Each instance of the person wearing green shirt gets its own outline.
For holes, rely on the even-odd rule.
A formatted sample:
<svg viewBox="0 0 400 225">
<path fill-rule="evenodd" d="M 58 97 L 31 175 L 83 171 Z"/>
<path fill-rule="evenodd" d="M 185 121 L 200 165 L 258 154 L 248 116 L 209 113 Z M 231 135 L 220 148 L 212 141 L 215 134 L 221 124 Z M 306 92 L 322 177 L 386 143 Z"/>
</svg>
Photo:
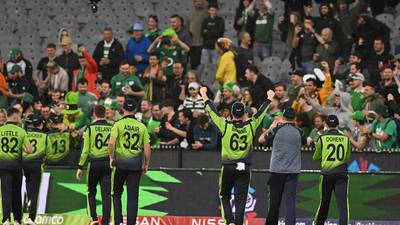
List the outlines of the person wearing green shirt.
<svg viewBox="0 0 400 225">
<path fill-rule="evenodd" d="M 155 132 L 156 129 L 160 129 L 159 128 L 161 125 L 161 121 L 163 116 L 163 112 L 161 110 L 160 104 L 155 104 L 152 106 L 151 113 L 152 111 L 152 116 L 148 122 L 147 126 L 147 130 L 149 134 L 152 148 L 153 147 L 159 147 L 160 145 L 160 139 Z"/>
<path fill-rule="evenodd" d="M 266 58 L 271 56 L 272 52 L 272 38 L 274 19 L 274 14 L 269 12 L 272 10 L 271 5 L 268 1 L 260 1 L 260 8 L 255 14 L 254 39 L 254 53 L 255 57 L 258 57 L 261 61 Z"/>
<path fill-rule="evenodd" d="M 255 115 L 248 120 L 244 120 L 245 108 L 244 104 L 240 102 L 236 102 L 232 105 L 231 112 L 233 120 L 229 121 L 220 116 L 214 104 L 208 99 L 206 87 L 202 87 L 199 92 L 206 104 L 206 108 L 212 120 L 222 134 L 222 149 L 221 153 L 222 159 L 222 166 L 219 183 L 219 193 L 221 204 L 221 213 L 225 224 L 243 224 L 245 208 L 250 180 L 250 175 L 251 155 L 253 147 L 253 143 L 257 128 L 261 124 L 268 109 L 268 105 L 274 96 L 274 92 L 270 89 L 267 93 L 269 99 L 263 104 Z M 233 216 L 232 210 L 230 202 L 233 187 L 235 188 L 234 192 L 235 198 L 235 216 Z"/>
<path fill-rule="evenodd" d="M 339 225 L 347 225 L 349 221 L 348 200 L 348 181 L 347 162 L 350 158 L 351 147 L 351 143 L 348 137 L 343 134 L 338 130 L 339 120 L 336 115 L 329 115 L 326 120 L 326 124 L 328 128 L 327 132 L 319 137 L 315 145 L 315 151 L 313 157 L 314 160 L 321 161 L 320 195 L 321 196 L 320 203 L 315 216 L 314 221 L 314 225 L 323 225 L 327 219 L 332 192 L 335 192 L 336 199 L 339 215 Z"/>
<path fill-rule="evenodd" d="M 61 115 L 51 114 L 49 119 L 51 128 L 49 132 L 48 131 L 49 142 L 51 150 L 47 152 L 45 159 L 45 164 L 51 164 L 59 162 L 63 159 L 69 154 L 70 150 L 70 142 L 71 144 L 70 134 L 67 129 L 65 124 L 63 122 L 63 118 Z"/>
<path fill-rule="evenodd" d="M 93 105 L 96 104 L 97 100 L 97 99 L 96 95 L 90 92 L 88 92 L 88 80 L 83 78 L 78 81 L 78 108 L 80 108 L 87 118 L 91 118 Z"/>
<path fill-rule="evenodd" d="M 136 99 L 144 96 L 144 89 L 139 78 L 135 75 L 130 73 L 129 65 L 128 61 L 124 60 L 120 63 L 120 73 L 114 76 L 111 80 L 111 85 L 112 89 L 111 92 L 113 96 L 116 96 L 122 93 L 127 96 L 129 96 Z"/>
<path fill-rule="evenodd" d="M 108 141 L 110 137 L 112 125 L 106 121 L 105 116 L 106 110 L 104 106 L 98 105 L 94 108 L 95 120 L 92 124 L 87 127 L 83 135 L 84 142 L 80 158 L 76 175 L 77 180 L 81 179 L 83 167 L 88 159 L 89 157 L 87 176 L 88 196 L 87 194 L 88 202 L 88 208 L 89 214 L 92 220 L 92 224 L 97 224 L 98 219 L 96 209 L 96 201 L 97 185 L 100 183 L 102 200 L 102 225 L 107 225 L 110 223 L 111 203 L 111 169 L 109 165 L 108 148 Z"/>
<path fill-rule="evenodd" d="M 27 137 L 32 147 L 32 153 L 30 154 L 23 152 L 22 159 L 22 166 L 24 175 L 26 179 L 26 187 L 29 203 L 29 217 L 27 220 L 26 224 L 30 225 L 34 225 L 37 210 L 38 200 L 40 186 L 42 173 L 42 165 L 47 152 L 49 149 L 49 139 L 47 134 L 43 132 L 44 125 L 42 116 L 37 114 L 31 114 L 25 122 L 27 129 Z"/>
<path fill-rule="evenodd" d="M 350 74 L 349 79 L 349 83 L 351 87 L 350 93 L 351 99 L 351 104 L 353 111 L 358 111 L 363 110 L 364 98 L 364 90 L 363 83 L 365 80 L 363 74 L 359 73 L 353 73 L 355 74 Z"/>
<path fill-rule="evenodd" d="M 394 120 L 388 117 L 390 116 L 388 107 L 385 105 L 379 105 L 375 110 L 376 114 L 376 118 L 370 126 L 369 131 L 369 136 L 375 140 L 375 148 L 382 150 L 388 150 L 396 147 L 397 130 L 397 126 Z"/>
<path fill-rule="evenodd" d="M 149 165 L 151 152 L 150 145 L 150 139 L 145 125 L 134 118 L 135 112 L 137 107 L 135 103 L 132 99 L 126 99 L 123 106 L 123 113 L 124 117 L 115 123 L 111 130 L 111 135 L 108 146 L 110 161 L 110 167 L 115 167 L 112 173 L 112 181 L 113 185 L 112 193 L 114 209 L 114 224 L 122 224 L 123 220 L 122 213 L 122 207 L 121 198 L 125 182 L 127 187 L 127 225 L 133 225 L 136 223 L 138 207 L 139 191 L 139 186 L 141 175 L 146 173 Z"/>
<path fill-rule="evenodd" d="M 7 111 L 7 121 L 4 125 L 0 127 L 0 144 L 1 148 L 0 155 L 0 173 L 1 185 L 2 207 L 2 221 L 3 225 L 10 225 L 11 217 L 11 210 L 13 211 L 14 223 L 16 225 L 22 224 L 22 203 L 21 198 L 22 176 L 22 164 L 21 166 L 22 158 L 21 158 L 23 150 L 27 153 L 32 153 L 32 147 L 28 139 L 26 131 L 18 125 L 21 121 L 21 115 L 20 111 L 14 108 L 9 108 Z"/>
</svg>

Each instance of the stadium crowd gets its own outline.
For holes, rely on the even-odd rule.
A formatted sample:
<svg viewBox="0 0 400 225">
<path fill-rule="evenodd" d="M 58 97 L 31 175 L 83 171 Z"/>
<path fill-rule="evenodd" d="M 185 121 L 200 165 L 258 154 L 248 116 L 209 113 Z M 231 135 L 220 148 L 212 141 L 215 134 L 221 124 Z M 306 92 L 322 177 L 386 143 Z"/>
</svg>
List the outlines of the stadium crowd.
<svg viewBox="0 0 400 225">
<path fill-rule="evenodd" d="M 130 37 L 128 43 L 120 43 L 113 35 L 113 27 L 106 27 L 93 53 L 88 52 L 84 44 L 76 44 L 68 29 L 61 29 L 58 35 L 58 43 L 48 43 L 47 54 L 34 66 L 23 56 L 23 49 L 13 48 L 9 53 L 9 59 L 0 62 L 0 124 L 6 122 L 6 109 L 11 106 L 21 111 L 26 119 L 31 114 L 41 115 L 45 125 L 43 129 L 48 131 L 56 125 L 60 130 L 68 131 L 73 139 L 80 139 L 86 126 L 92 122 L 94 105 L 103 105 L 107 107 L 106 117 L 110 122 L 122 118 L 121 109 L 126 99 L 133 99 L 137 105 L 136 118 L 146 125 L 151 138 L 151 146 L 162 147 L 177 146 L 199 150 L 217 150 L 219 145 L 218 130 L 210 120 L 204 108 L 205 103 L 199 94 L 200 87 L 205 86 L 217 105 L 220 114 L 229 120 L 231 105 L 238 100 L 246 104 L 246 114 L 249 119 L 267 98 L 267 90 L 275 90 L 275 95 L 258 136 L 276 126 L 285 109 L 292 107 L 296 112 L 296 123 L 308 136 L 307 144 L 311 146 L 326 129 L 325 124 L 326 115 L 334 114 L 339 117 L 341 130 L 349 137 L 354 147 L 360 150 L 374 148 L 382 150 L 396 148 L 400 142 L 400 55 L 393 56 L 391 49 L 390 27 L 377 20 L 374 16 L 395 5 L 392 1 L 385 1 L 385 10 L 375 1 L 358 0 L 316 1 L 285 1 L 285 14 L 274 15 L 272 3 L 267 0 L 240 0 L 237 8 L 233 27 L 227 27 L 223 18 L 219 16 L 218 1 L 194 0 L 193 10 L 188 18 L 172 14 L 169 29 L 161 30 L 158 26 L 158 16 L 150 15 L 145 26 L 136 21 L 128 31 Z M 269 79 L 260 72 L 261 61 L 272 56 L 275 18 L 277 20 L 281 40 L 291 50 L 287 56 L 291 64 L 290 83 Z M 223 36 L 226 29 L 237 30 L 238 44 Z M 311 16 L 312 7 L 319 7 L 319 16 Z M 64 119 L 61 125 L 58 120 L 60 116 Z"/>
</svg>

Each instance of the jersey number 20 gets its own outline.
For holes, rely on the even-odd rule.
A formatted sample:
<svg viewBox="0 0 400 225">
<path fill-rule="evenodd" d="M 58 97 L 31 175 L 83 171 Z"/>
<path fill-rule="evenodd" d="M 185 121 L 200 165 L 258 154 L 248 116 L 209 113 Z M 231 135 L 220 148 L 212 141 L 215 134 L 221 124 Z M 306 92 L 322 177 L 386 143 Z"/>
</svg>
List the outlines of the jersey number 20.
<svg viewBox="0 0 400 225">
<path fill-rule="evenodd" d="M 329 144 L 327 147 L 328 151 L 330 151 L 330 152 L 327 158 L 327 161 L 337 161 L 335 160 L 343 161 L 345 153 L 343 144 L 339 144 L 336 146 L 333 144 Z M 335 158 L 336 156 L 336 160 Z"/>
</svg>

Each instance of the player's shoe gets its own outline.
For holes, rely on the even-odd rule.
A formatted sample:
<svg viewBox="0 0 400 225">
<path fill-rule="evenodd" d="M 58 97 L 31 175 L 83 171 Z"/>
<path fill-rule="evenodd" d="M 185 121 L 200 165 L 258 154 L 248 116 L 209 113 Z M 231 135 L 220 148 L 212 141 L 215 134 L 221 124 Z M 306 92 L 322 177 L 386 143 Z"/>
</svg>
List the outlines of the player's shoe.
<svg viewBox="0 0 400 225">
<path fill-rule="evenodd" d="M 33 219 L 29 218 L 28 219 L 26 223 L 26 225 L 35 225 L 37 224 L 33 221 L 31 220 Z"/>
<path fill-rule="evenodd" d="M 4 225 L 11 225 L 9 221 L 10 220 L 6 220 L 3 224 Z"/>
<path fill-rule="evenodd" d="M 17 221 L 14 221 L 14 225 L 23 225 Z"/>
<path fill-rule="evenodd" d="M 98 225 L 98 221 L 93 221 L 89 224 L 92 225 Z"/>
</svg>

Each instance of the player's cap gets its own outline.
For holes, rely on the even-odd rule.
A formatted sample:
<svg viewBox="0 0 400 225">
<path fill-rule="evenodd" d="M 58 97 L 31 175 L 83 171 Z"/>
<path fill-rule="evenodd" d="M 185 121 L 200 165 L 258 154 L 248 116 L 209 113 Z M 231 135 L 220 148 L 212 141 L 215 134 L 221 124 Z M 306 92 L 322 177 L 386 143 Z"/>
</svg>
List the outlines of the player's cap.
<svg viewBox="0 0 400 225">
<path fill-rule="evenodd" d="M 236 117 L 237 118 L 239 118 L 243 116 L 245 112 L 245 105 L 243 103 L 239 102 L 234 102 L 236 103 L 233 103 L 231 110 L 232 115 Z"/>
<path fill-rule="evenodd" d="M 333 127 L 337 127 L 339 124 L 339 120 L 337 116 L 335 115 L 329 115 L 327 118 L 326 122 L 327 126 L 333 128 Z"/>
<path fill-rule="evenodd" d="M 289 107 L 285 109 L 283 113 L 283 117 L 284 117 L 289 120 L 294 120 L 296 116 L 296 113 L 294 109 L 290 107 Z"/>
<path fill-rule="evenodd" d="M 50 114 L 49 118 L 50 122 L 55 123 L 61 123 L 63 121 L 63 117 L 60 115 L 58 115 L 53 113 L 51 114 Z"/>
<path fill-rule="evenodd" d="M 126 99 L 123 106 L 123 109 L 130 112 L 134 111 L 137 107 L 135 101 L 131 99 Z"/>
<path fill-rule="evenodd" d="M 43 119 L 41 115 L 39 114 L 31 114 L 33 115 L 29 115 L 27 118 L 26 122 L 31 124 L 35 126 L 37 125 L 41 125 L 39 124 L 43 123 Z"/>
</svg>

